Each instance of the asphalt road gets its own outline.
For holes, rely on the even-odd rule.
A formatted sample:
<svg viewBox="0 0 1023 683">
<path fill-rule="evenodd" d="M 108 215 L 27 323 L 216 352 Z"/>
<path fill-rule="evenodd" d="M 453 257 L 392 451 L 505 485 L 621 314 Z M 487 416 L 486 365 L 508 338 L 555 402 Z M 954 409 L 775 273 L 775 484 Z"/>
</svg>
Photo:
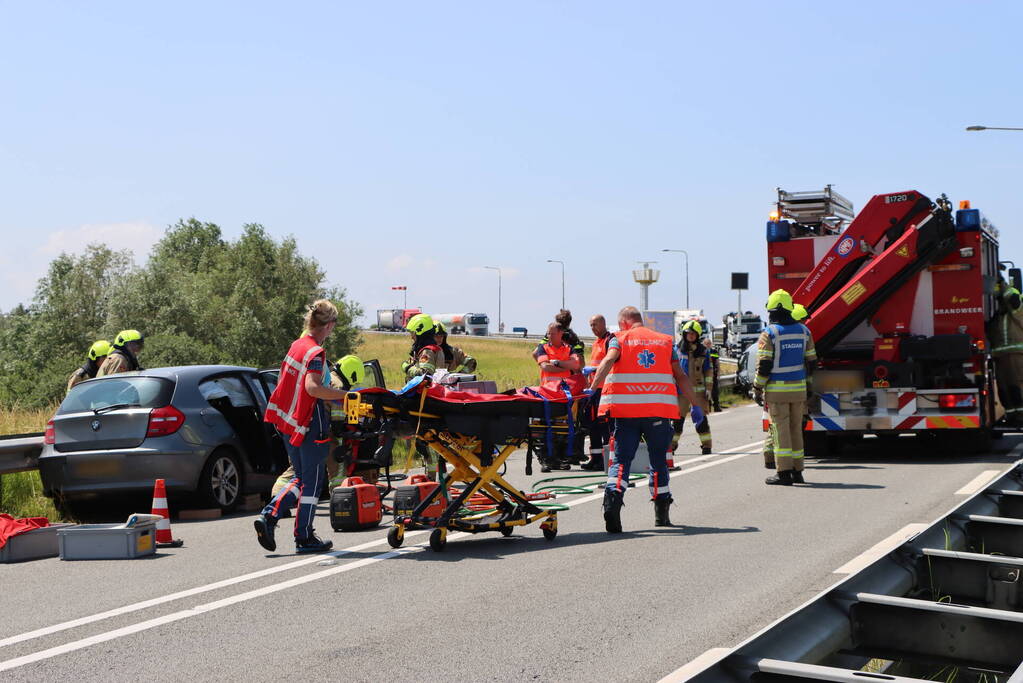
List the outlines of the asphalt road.
<svg viewBox="0 0 1023 683">
<path fill-rule="evenodd" d="M 806 487 L 766 487 L 760 455 L 760 409 L 748 406 L 712 416 L 716 455 L 679 457 L 684 467 L 672 480 L 674 528 L 655 528 L 645 489 L 630 490 L 623 513 L 624 535 L 604 534 L 598 495 L 565 496 L 572 508 L 559 514 L 559 537 L 548 543 L 535 524 L 506 539 L 497 534 L 452 535 L 443 554 L 424 549 L 426 532 L 408 533 L 404 548 L 393 552 L 385 541 L 386 528 L 354 533 L 331 533 L 325 519 L 317 527 L 336 543 L 333 556 L 293 556 L 287 537 L 279 545 L 279 554 L 267 555 L 255 542 L 251 515 L 172 525 L 186 546 L 136 561 L 62 562 L 56 559 L 4 566 L 0 604 L 0 678 L 7 680 L 276 680 L 293 677 L 363 681 L 463 680 L 508 681 L 657 680 L 710 648 L 732 646 L 843 577 L 833 571 L 908 524 L 930 522 L 963 498 L 955 493 L 982 474 L 1006 469 L 1023 447 L 1017 438 L 1002 439 L 991 453 L 974 456 L 937 455 L 912 444 L 867 441 L 855 453 L 808 464 Z M 510 480 L 529 486 L 518 454 L 510 466 Z M 688 431 L 680 450 L 699 452 L 694 434 Z"/>
</svg>

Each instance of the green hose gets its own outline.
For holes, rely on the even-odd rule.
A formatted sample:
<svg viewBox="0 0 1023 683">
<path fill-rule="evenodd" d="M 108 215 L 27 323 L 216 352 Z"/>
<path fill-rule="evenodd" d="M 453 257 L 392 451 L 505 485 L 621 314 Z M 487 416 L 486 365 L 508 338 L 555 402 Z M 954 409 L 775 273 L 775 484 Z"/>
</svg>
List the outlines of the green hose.
<svg viewBox="0 0 1023 683">
<path fill-rule="evenodd" d="M 585 475 L 566 475 L 541 479 L 534 483 L 532 489 L 535 493 L 570 494 L 581 494 L 592 493 L 602 487 L 607 478 L 606 474 L 589 474 Z M 590 482 L 579 486 L 564 484 L 547 484 L 547 482 L 553 482 L 565 480 L 575 480 L 577 479 L 591 480 Z M 627 479 L 631 482 L 637 482 L 646 478 L 645 474 L 631 473 Z"/>
</svg>

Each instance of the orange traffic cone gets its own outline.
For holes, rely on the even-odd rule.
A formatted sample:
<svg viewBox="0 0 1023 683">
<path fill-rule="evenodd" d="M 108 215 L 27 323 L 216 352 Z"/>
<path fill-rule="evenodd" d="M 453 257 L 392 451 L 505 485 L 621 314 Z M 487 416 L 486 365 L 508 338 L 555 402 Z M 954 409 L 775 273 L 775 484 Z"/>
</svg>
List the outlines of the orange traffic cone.
<svg viewBox="0 0 1023 683">
<path fill-rule="evenodd" d="M 154 491 L 151 514 L 160 515 L 162 519 L 157 523 L 157 528 L 156 535 L 157 547 L 181 547 L 184 541 L 173 539 L 171 530 L 167 497 L 164 479 L 155 479 Z"/>
</svg>

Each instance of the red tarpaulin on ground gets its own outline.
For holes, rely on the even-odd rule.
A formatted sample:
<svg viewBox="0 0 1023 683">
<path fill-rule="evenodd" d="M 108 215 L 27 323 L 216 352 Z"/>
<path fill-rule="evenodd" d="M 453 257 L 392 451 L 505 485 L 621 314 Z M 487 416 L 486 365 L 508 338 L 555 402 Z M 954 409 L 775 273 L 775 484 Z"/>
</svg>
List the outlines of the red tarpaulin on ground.
<svg viewBox="0 0 1023 683">
<path fill-rule="evenodd" d="M 0 513 L 0 549 L 5 546 L 9 538 L 40 528 L 49 526 L 49 520 L 45 517 L 37 517 L 17 519 L 8 514 Z"/>
</svg>

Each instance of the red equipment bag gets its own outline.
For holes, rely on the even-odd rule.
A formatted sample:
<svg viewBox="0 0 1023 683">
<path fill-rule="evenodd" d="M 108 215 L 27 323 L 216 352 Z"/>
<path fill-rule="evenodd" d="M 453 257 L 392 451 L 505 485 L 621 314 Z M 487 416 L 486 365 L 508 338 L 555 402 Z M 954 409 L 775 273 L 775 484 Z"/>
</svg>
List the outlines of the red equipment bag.
<svg viewBox="0 0 1023 683">
<path fill-rule="evenodd" d="M 394 512 L 396 518 L 411 517 L 418 505 L 430 495 L 438 487 L 438 483 L 430 480 L 425 474 L 416 474 L 408 477 L 403 483 L 396 487 L 394 498 Z M 419 516 L 422 517 L 439 518 L 446 506 L 446 500 L 439 494 Z"/>
<path fill-rule="evenodd" d="M 376 527 L 382 519 L 382 504 L 379 490 L 376 485 L 367 483 L 360 477 L 348 477 L 332 491 L 330 501 L 330 519 L 332 528 L 336 531 L 350 531 Z"/>
</svg>

